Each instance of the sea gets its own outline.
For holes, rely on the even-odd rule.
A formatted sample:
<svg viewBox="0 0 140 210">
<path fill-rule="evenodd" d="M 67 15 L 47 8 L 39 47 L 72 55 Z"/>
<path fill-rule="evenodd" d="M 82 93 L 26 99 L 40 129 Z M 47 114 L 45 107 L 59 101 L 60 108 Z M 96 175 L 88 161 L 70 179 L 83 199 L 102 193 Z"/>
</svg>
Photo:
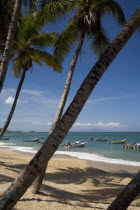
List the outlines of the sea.
<svg viewBox="0 0 140 210">
<path fill-rule="evenodd" d="M 73 157 L 94 161 L 97 161 L 109 163 L 129 165 L 136 166 L 140 166 L 140 149 L 126 149 L 122 148 L 123 144 L 112 144 L 108 142 L 111 141 L 115 141 L 125 139 L 127 139 L 126 144 L 132 143 L 136 143 L 134 142 L 140 143 L 140 132 L 69 132 L 58 149 L 55 154 L 69 155 Z M 26 142 L 23 140 L 28 140 L 31 138 L 42 137 L 47 139 L 48 133 L 49 132 L 8 132 L 10 133 L 6 133 L 4 137 L 8 137 L 11 139 L 9 140 L 0 140 L 0 148 L 7 148 L 21 152 L 30 153 L 35 153 L 39 150 L 42 145 L 35 142 Z M 67 148 L 62 147 L 62 144 L 66 144 L 69 140 L 73 143 L 77 140 L 85 140 L 86 142 L 85 147 Z M 99 138 L 101 139 L 108 138 L 108 141 L 94 141 L 90 139 L 93 138 Z"/>
</svg>

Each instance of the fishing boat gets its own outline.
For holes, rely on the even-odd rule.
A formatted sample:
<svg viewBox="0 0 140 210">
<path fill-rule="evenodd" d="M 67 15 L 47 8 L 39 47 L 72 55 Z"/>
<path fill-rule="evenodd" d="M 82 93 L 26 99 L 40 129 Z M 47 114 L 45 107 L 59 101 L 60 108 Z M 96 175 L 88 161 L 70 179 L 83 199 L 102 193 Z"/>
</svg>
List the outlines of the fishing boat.
<svg viewBox="0 0 140 210">
<path fill-rule="evenodd" d="M 77 140 L 76 142 L 69 144 L 64 144 L 61 146 L 68 148 L 82 147 L 85 146 L 86 142 L 87 141 L 81 141 Z"/>
<path fill-rule="evenodd" d="M 122 139 L 124 140 L 114 141 L 109 141 L 109 143 L 114 144 L 119 144 L 124 143 L 128 140 L 126 139 Z"/>
<path fill-rule="evenodd" d="M 129 144 L 123 145 L 124 150 L 125 149 L 140 149 L 140 143 L 131 143 L 133 144 Z"/>
<path fill-rule="evenodd" d="M 22 141 L 29 142 L 37 142 L 41 139 L 39 138 L 32 138 L 34 139 L 32 139 L 26 140 L 26 139 Z"/>
<path fill-rule="evenodd" d="M 107 141 L 109 139 L 107 138 L 103 139 L 97 138 L 91 138 L 91 140 L 98 141 Z"/>
<path fill-rule="evenodd" d="M 2 140 L 9 140 L 11 138 L 7 137 L 3 137 L 3 138 L 0 139 Z"/>
<path fill-rule="evenodd" d="M 140 149 L 140 143 L 136 143 L 135 146 L 135 148 Z"/>
</svg>

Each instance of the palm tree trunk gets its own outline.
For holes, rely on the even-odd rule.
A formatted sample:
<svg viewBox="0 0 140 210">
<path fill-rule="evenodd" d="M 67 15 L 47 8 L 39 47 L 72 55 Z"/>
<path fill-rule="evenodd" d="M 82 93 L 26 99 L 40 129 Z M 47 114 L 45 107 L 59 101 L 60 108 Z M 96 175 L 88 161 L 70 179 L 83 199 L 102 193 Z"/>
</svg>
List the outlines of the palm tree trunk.
<svg viewBox="0 0 140 210">
<path fill-rule="evenodd" d="M 23 171 L 7 189 L 0 197 L 1 199 L 0 206 L 0 210 L 4 210 L 11 209 L 23 195 L 31 184 L 32 184 L 36 177 L 45 169 L 48 162 L 52 157 L 72 126 L 83 108 L 91 93 L 94 89 L 96 85 L 111 63 L 133 34 L 140 24 L 140 6 L 139 8 L 128 22 L 124 27 L 116 38 L 109 46 L 107 49 L 96 63 L 87 76 L 84 80 L 81 86 L 77 92 L 73 100 L 62 117 L 59 121 L 54 129 L 40 149 L 25 168 Z"/>
<path fill-rule="evenodd" d="M 15 97 L 13 104 L 11 108 L 11 110 L 6 121 L 2 130 L 0 134 L 0 140 L 8 127 L 14 113 L 16 106 L 17 102 L 20 92 L 21 89 L 25 78 L 26 72 L 26 70 L 23 71 L 23 72 L 18 86 Z"/>
<path fill-rule="evenodd" d="M 16 29 L 17 22 L 19 18 L 20 11 L 22 3 L 22 0 L 16 0 L 13 13 L 11 20 L 11 24 L 10 22 L 8 33 L 7 36 L 7 40 L 5 44 L 5 47 L 3 55 L 2 60 L 0 67 L 0 93 L 1 91 L 2 90 L 5 79 L 7 72 L 9 62 L 10 58 L 10 55 L 12 47 L 14 37 Z"/>
<path fill-rule="evenodd" d="M 138 173 L 124 189 L 117 197 L 108 208 L 107 210 L 126 210 L 130 204 L 140 193 L 140 170 Z"/>
<path fill-rule="evenodd" d="M 73 75 L 78 58 L 81 51 L 82 46 L 84 41 L 85 36 L 85 32 L 84 31 L 81 35 L 77 48 L 73 56 L 68 73 L 68 74 L 65 85 L 63 93 L 61 97 L 61 98 L 56 114 L 55 118 L 53 123 L 49 134 L 52 133 L 52 132 L 58 121 L 62 115 L 69 92 Z M 33 184 L 33 191 L 31 191 L 35 194 L 39 193 L 39 191 L 41 187 L 45 174 L 46 168 L 44 172 L 43 170 L 40 175 L 37 178 Z"/>
<path fill-rule="evenodd" d="M 82 34 L 81 32 L 81 36 L 78 44 L 77 49 L 76 49 L 72 59 L 68 73 L 68 74 L 65 85 L 63 93 L 61 97 L 61 99 L 55 116 L 53 124 L 51 128 L 50 133 L 52 132 L 58 121 L 62 115 L 67 99 L 69 92 L 73 75 L 77 61 L 82 48 L 85 37 L 85 30 Z"/>
</svg>

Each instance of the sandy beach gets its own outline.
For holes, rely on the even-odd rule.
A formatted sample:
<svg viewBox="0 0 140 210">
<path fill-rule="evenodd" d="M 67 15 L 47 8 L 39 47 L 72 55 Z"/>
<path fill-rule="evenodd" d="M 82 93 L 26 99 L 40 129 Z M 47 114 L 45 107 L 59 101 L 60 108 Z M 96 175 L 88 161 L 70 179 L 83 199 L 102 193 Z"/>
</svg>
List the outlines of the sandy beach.
<svg viewBox="0 0 140 210">
<path fill-rule="evenodd" d="M 47 209 L 52 210 L 72 210 L 76 209 L 78 210 L 101 209 L 106 209 L 123 188 L 127 185 L 134 175 L 136 173 L 139 171 L 139 167 L 105 163 L 92 161 L 82 160 L 62 155 L 54 155 L 54 157 L 50 160 L 45 179 L 43 183 L 41 191 L 39 195 L 33 195 L 31 191 L 33 190 L 31 186 L 13 209 L 20 210 L 29 210 L 27 209 L 43 210 Z M 6 149 L 0 149 L 0 193 L 9 186 L 9 185 L 25 166 L 29 161 L 33 155 L 29 154 L 21 153 L 13 151 Z M 140 196 L 138 196 L 132 203 L 128 209 L 140 210 Z"/>
</svg>

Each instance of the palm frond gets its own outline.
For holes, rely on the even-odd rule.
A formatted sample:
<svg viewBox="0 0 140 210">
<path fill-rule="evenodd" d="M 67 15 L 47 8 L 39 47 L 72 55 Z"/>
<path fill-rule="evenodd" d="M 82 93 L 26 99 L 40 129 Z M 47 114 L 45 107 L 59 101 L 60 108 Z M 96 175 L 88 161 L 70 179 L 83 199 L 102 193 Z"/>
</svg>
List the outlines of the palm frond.
<svg viewBox="0 0 140 210">
<path fill-rule="evenodd" d="M 36 19 L 36 26 L 37 24 L 39 28 L 40 28 L 46 24 L 47 23 L 55 22 L 64 16 L 64 15 L 73 10 L 74 6 L 75 0 L 55 0 L 47 4 L 43 7 L 43 9 L 36 13 L 34 15 Z"/>
<path fill-rule="evenodd" d="M 25 15 L 27 16 L 22 16 L 21 19 L 20 24 L 19 22 L 18 28 L 17 41 L 20 40 L 20 42 L 24 42 L 24 43 L 28 41 L 31 37 L 39 34 L 37 30 L 35 25 L 34 24 L 33 19 L 34 19 L 32 15 Z"/>
<path fill-rule="evenodd" d="M 23 3 L 24 7 L 28 8 L 29 10 L 36 11 L 38 6 L 38 0 L 23 0 Z"/>
<path fill-rule="evenodd" d="M 30 49 L 32 53 L 31 56 L 34 61 L 34 57 L 42 62 L 46 63 L 48 66 L 52 67 L 54 71 L 60 72 L 62 71 L 62 67 L 56 59 L 50 54 L 46 52 L 31 48 Z"/>
<path fill-rule="evenodd" d="M 77 27 L 77 23 L 75 22 L 75 18 L 72 18 L 65 29 L 61 34 L 58 39 L 55 46 L 54 55 L 56 59 L 60 62 L 62 62 L 63 61 L 65 56 L 68 55 L 69 52 L 73 46 L 74 43 L 78 40 L 80 33 Z"/>
<path fill-rule="evenodd" d="M 52 46 L 54 46 L 56 42 L 58 34 L 56 33 L 41 33 L 43 34 L 38 34 L 31 37 L 28 41 L 28 45 L 32 45 L 31 44 L 37 47 L 42 48 Z"/>
<path fill-rule="evenodd" d="M 21 76 L 23 68 L 21 66 L 21 59 L 16 58 L 15 60 L 14 58 L 14 63 L 12 72 L 15 77 L 18 78 Z"/>
<path fill-rule="evenodd" d="M 40 7 L 43 8 L 44 8 L 45 5 L 51 2 L 49 1 L 51 0 L 40 0 Z"/>
<path fill-rule="evenodd" d="M 97 31 L 94 33 L 90 33 L 89 36 L 91 48 L 97 56 L 99 58 L 108 46 L 109 44 L 109 40 L 102 26 L 100 25 L 99 29 L 98 27 L 98 33 Z"/>
<path fill-rule="evenodd" d="M 14 1 L 12 0 L 1 0 L 0 3 L 0 43 L 4 44 L 6 40 L 7 36 L 7 32 L 8 30 L 9 24 L 11 20 L 12 10 L 13 12 Z"/>
<path fill-rule="evenodd" d="M 113 15 L 120 25 L 124 25 L 126 22 L 125 17 L 123 11 L 121 7 L 116 1 L 112 0 L 95 0 L 91 7 L 92 9 L 96 9 L 98 11 L 102 11 L 102 15 L 104 13 L 108 14 L 107 13 L 111 15 Z"/>
</svg>

